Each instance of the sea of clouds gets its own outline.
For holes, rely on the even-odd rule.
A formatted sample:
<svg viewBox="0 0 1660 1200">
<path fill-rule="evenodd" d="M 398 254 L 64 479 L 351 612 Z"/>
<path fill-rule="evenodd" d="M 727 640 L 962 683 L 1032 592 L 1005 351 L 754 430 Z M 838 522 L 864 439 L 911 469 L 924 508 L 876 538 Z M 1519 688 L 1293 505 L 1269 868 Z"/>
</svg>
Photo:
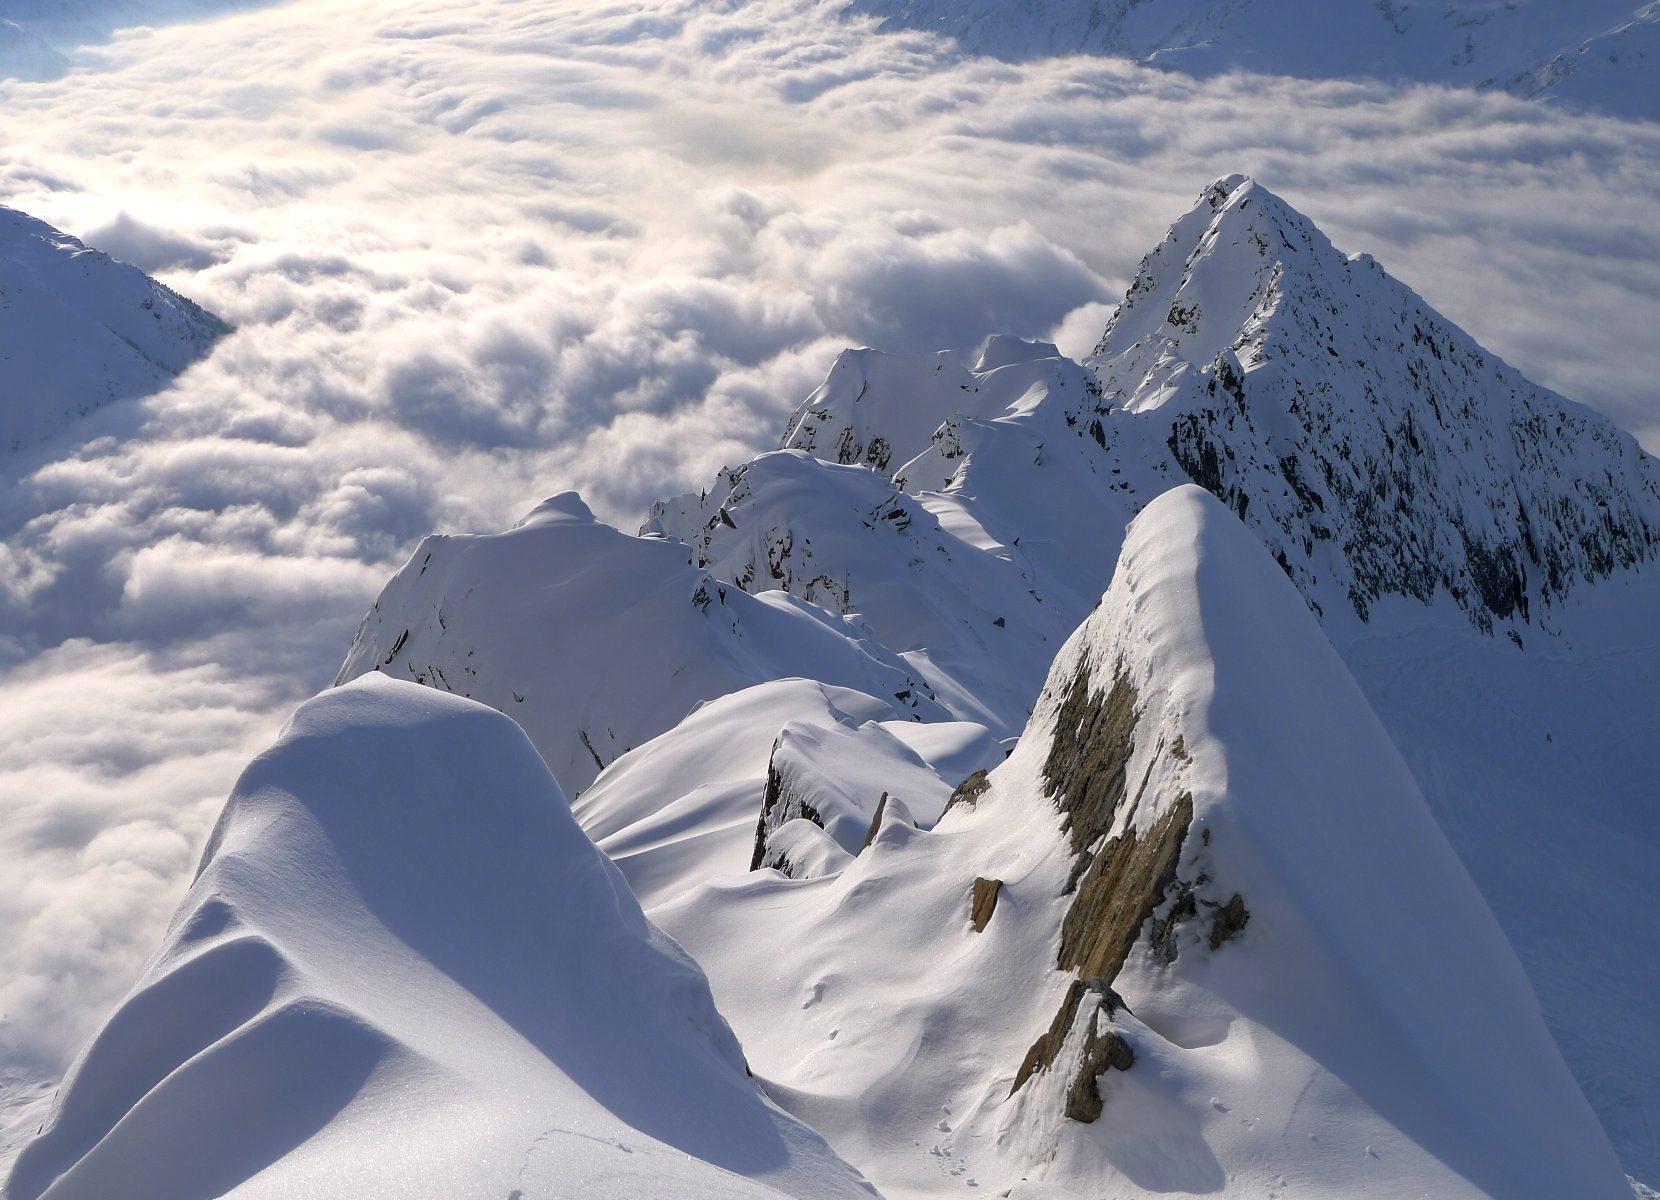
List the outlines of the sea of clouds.
<svg viewBox="0 0 1660 1200">
<path fill-rule="evenodd" d="M 54 82 L 0 84 L 0 198 L 146 269 L 233 322 L 238 331 L 167 393 L 100 412 L 67 438 L 0 462 L 0 1102 L 57 1076 L 136 973 L 185 887 L 222 796 L 297 701 L 328 684 L 364 609 L 423 532 L 499 529 L 549 492 L 577 486 L 601 514 L 630 529 L 644 507 L 766 447 L 844 344 L 923 352 L 1010 331 L 1086 352 L 1142 255 L 1215 175 L 1250 172 L 1316 219 L 1341 247 L 1367 251 L 1531 377 L 1593 405 L 1660 446 L 1660 126 L 1561 112 L 1501 95 L 1241 76 L 1199 82 L 1103 60 L 969 61 L 922 35 L 879 35 L 813 0 L 441 0 L 295 0 L 218 20 L 119 35 Z"/>
</svg>

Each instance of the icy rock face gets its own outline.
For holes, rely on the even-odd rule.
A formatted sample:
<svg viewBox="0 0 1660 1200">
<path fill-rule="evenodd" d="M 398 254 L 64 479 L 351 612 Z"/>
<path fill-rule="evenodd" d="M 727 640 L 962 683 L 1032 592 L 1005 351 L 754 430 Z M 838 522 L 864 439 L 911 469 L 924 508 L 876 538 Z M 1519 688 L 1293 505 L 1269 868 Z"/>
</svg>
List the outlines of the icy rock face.
<svg viewBox="0 0 1660 1200">
<path fill-rule="evenodd" d="M 777 592 L 756 598 L 687 564 L 684 549 L 662 539 L 630 537 L 596 520 L 576 494 L 561 492 L 502 535 L 427 537 L 387 587 L 366 618 L 340 672 L 339 683 L 377 671 L 480 701 L 512 716 L 525 729 L 565 789 L 578 793 L 617 757 L 681 722 L 698 704 L 764 681 L 800 676 L 882 697 L 890 715 L 901 718 L 944 718 L 905 665 L 858 625 Z"/>
<path fill-rule="evenodd" d="M 72 1070 L 45 1130 L 23 1150 L 3 1191 L 8 1200 L 207 1197 L 510 1195 L 869 1196 L 869 1188 L 812 1133 L 767 1103 L 746 1076 L 744 1058 L 696 966 L 645 919 L 623 880 L 574 824 L 557 785 L 517 727 L 481 705 L 373 675 L 303 705 L 274 747 L 248 767 L 218 822 L 197 877 L 157 957 Z"/>
<path fill-rule="evenodd" d="M 106 404 L 155 393 L 202 356 L 229 330 L 217 317 L 138 271 L 25 214 L 0 206 L 0 360 L 7 363 L 5 390 L 0 390 L 0 454 L 38 443 Z"/>
<path fill-rule="evenodd" d="M 1145 261 L 1092 359 L 1107 391 L 1139 419 L 1156 423 L 1178 465 L 1251 524 L 1318 613 L 1345 602 L 1363 621 L 1380 596 L 1403 595 L 1427 602 L 1444 592 L 1482 629 L 1525 626 L 1579 585 L 1653 558 L 1660 543 L 1660 475 L 1632 439 L 1600 416 L 1530 383 L 1432 310 L 1367 256 L 1344 257 L 1309 222 L 1266 189 L 1236 175 L 1215 183 Z"/>
<path fill-rule="evenodd" d="M 1439 1196 L 1622 1196 L 1625 1178 L 1543 1025 L 1526 979 L 1487 908 L 1437 828 L 1404 762 L 1298 594 L 1239 520 L 1199 488 L 1186 485 L 1156 499 L 1131 526 L 1111 589 L 1059 655 L 1017 750 L 930 832 L 893 825 L 834 875 L 792 881 L 769 873 L 708 884 L 657 910 L 657 918 L 698 957 L 759 1074 L 803 1117 L 892 1194 L 938 1192 L 942 1167 L 993 1192 L 1343 1196 L 1371 1191 Z"/>
</svg>

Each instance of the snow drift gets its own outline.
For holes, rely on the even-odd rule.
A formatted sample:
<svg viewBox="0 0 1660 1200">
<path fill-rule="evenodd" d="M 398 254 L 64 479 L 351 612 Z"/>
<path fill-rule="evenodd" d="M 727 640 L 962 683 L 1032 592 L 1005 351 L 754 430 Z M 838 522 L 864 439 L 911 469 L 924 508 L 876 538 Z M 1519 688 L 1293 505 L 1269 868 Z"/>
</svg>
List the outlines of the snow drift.
<svg viewBox="0 0 1660 1200">
<path fill-rule="evenodd" d="M 7 1200 L 291 1196 L 855 1196 L 871 1192 L 818 1138 L 760 1097 L 694 963 L 646 921 L 618 873 L 578 830 L 556 785 L 519 729 L 483 706 L 375 675 L 310 701 L 236 785 L 161 952 L 70 1073 L 46 1130 L 24 1149 L 4 1190 Z"/>
</svg>

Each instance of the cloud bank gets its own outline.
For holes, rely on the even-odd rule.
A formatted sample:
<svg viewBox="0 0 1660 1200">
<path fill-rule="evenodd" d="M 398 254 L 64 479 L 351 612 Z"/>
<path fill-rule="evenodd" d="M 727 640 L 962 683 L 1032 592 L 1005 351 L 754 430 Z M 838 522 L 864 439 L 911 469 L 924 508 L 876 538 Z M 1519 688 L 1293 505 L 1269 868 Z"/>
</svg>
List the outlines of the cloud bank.
<svg viewBox="0 0 1660 1200">
<path fill-rule="evenodd" d="M 222 20 L 118 37 L 54 82 L 1 85 L 0 198 L 143 265 L 239 327 L 169 392 L 99 412 L 69 437 L 0 464 L 0 934 L 0 1074 L 54 1076 L 136 973 L 188 878 L 205 831 L 236 772 L 301 697 L 326 684 L 377 587 L 426 530 L 500 528 L 552 491 L 574 486 L 619 523 L 766 446 L 845 343 L 924 352 L 1007 330 L 1086 351 L 1141 256 L 1214 175 L 1247 170 L 1312 215 L 1342 247 L 1367 251 L 1533 378 L 1587 401 L 1660 446 L 1660 347 L 1651 326 L 1660 287 L 1660 127 L 1555 112 L 1504 96 L 1232 75 L 1201 82 L 1086 58 L 1013 65 L 959 58 L 932 40 L 843 23 L 814 0 L 593 2 L 299 0 Z"/>
</svg>

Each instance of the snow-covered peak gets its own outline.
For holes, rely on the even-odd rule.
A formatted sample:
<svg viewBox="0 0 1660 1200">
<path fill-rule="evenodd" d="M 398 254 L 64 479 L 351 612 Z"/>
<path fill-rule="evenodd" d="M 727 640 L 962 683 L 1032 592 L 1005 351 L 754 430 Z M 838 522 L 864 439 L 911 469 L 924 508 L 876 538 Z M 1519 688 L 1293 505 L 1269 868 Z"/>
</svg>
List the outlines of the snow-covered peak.
<svg viewBox="0 0 1660 1200">
<path fill-rule="evenodd" d="M 1346 260 L 1312 223 L 1271 192 L 1246 176 L 1234 174 L 1212 182 L 1192 209 L 1173 224 L 1162 243 L 1145 257 L 1124 299 L 1108 322 L 1094 357 L 1118 360 L 1120 376 L 1130 373 L 1124 356 L 1142 348 L 1133 366 L 1151 370 L 1167 347 L 1191 362 L 1207 363 L 1221 351 L 1235 349 L 1288 293 L 1296 295 L 1315 279 L 1343 271 Z"/>
<path fill-rule="evenodd" d="M 21 212 L 0 205 L 0 358 L 7 366 L 0 392 L 0 454 L 37 443 L 105 404 L 155 393 L 207 352 L 228 329 L 218 318 L 146 275 Z"/>
<path fill-rule="evenodd" d="M 1343 256 L 1307 219 L 1259 184 L 1234 176 L 1214 183 L 1147 258 L 1091 360 L 1110 399 L 1163 440 L 1185 474 L 1228 502 L 1257 531 L 1318 612 L 1350 609 L 1365 621 L 1378 601 L 1399 595 L 1428 604 L 1447 597 L 1484 631 L 1503 626 L 1519 641 L 1577 586 L 1650 559 L 1660 544 L 1660 472 L 1629 436 L 1592 411 L 1530 383 L 1386 273 L 1370 255 Z"/>
<path fill-rule="evenodd" d="M 577 492 L 567 490 L 555 494 L 540 503 L 516 524 L 513 528 L 527 528 L 542 524 L 566 522 L 590 523 L 595 520 L 593 512 Z"/>
<path fill-rule="evenodd" d="M 870 1196 L 869 1188 L 811 1132 L 770 1105 L 747 1077 L 743 1055 L 695 963 L 646 921 L 625 882 L 575 825 L 557 785 L 518 727 L 481 705 L 373 675 L 302 706 L 275 745 L 247 768 L 214 830 L 199 873 L 156 958 L 71 1071 L 45 1130 L 23 1150 L 3 1191 L 9 1200 L 175 1200 L 179 1197 L 386 1196 L 771 1197 Z"/>
</svg>

